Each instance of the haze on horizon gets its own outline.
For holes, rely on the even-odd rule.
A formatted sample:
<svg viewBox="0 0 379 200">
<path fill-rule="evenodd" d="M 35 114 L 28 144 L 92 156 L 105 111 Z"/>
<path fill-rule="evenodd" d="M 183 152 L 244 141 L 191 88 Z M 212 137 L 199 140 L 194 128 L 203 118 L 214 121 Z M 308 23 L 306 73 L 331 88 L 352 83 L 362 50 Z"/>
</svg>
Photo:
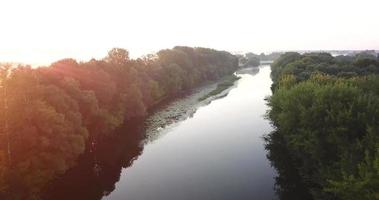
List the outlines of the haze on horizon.
<svg viewBox="0 0 379 200">
<path fill-rule="evenodd" d="M 74 0 L 57 1 L 53 0 L 1 0 L 0 5 L 1 9 L 0 16 L 1 29 L 0 34 L 0 62 L 18 62 L 34 64 L 47 64 L 62 58 L 70 57 L 81 60 L 104 57 L 109 49 L 116 47 L 128 49 L 133 57 L 137 57 L 163 49 L 179 45 L 207 47 L 235 52 L 267 52 L 279 50 L 350 50 L 379 49 L 379 12 L 377 12 L 379 1 L 373 0 L 348 1 L 338 0 L 333 1 L 323 0 L 210 0 L 206 1 L 198 0 L 187 1 L 179 0 L 141 0 L 137 1 L 105 0 L 82 1 Z"/>
</svg>

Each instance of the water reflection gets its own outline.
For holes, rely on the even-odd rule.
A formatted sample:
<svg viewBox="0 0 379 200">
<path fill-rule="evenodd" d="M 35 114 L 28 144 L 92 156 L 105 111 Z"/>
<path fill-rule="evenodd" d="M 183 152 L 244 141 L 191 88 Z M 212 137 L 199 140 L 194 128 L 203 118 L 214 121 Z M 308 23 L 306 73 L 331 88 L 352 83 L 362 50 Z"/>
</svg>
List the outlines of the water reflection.
<svg viewBox="0 0 379 200">
<path fill-rule="evenodd" d="M 116 184 L 116 190 L 102 199 L 106 200 L 167 200 L 171 199 L 190 200 L 196 199 L 209 200 L 215 199 L 219 200 L 246 199 L 276 199 L 273 188 L 275 172 L 271 167 L 267 159 L 262 139 L 262 133 L 267 133 L 272 130 L 268 121 L 263 118 L 266 109 L 265 97 L 271 94 L 270 67 L 261 67 L 259 73 L 251 72 L 240 74 L 241 78 L 237 83 L 237 87 L 233 88 L 226 97 L 213 101 L 206 106 L 198 108 L 193 117 L 161 129 L 165 134 L 157 140 L 144 146 L 143 154 L 134 162 L 133 166 L 122 170 L 121 180 Z"/>
<path fill-rule="evenodd" d="M 204 94 L 195 92 L 193 97 L 189 96 L 174 102 L 145 120 L 127 124 L 112 137 L 97 145 L 95 152 L 85 155 L 79 160 L 78 165 L 59 178 L 46 189 L 43 200 L 92 200 L 109 199 L 113 200 L 134 199 L 224 199 L 275 199 L 273 188 L 273 179 L 274 173 L 265 157 L 265 151 L 261 140 L 262 132 L 271 131 L 268 121 L 263 118 L 266 108 L 264 97 L 270 94 L 270 67 L 260 67 L 262 68 L 244 69 L 236 73 L 241 77 L 236 85 L 208 102 L 199 102 L 198 98 Z M 151 143 L 165 134 L 168 134 L 157 142 Z"/>
<path fill-rule="evenodd" d="M 71 200 L 75 199 L 82 200 L 98 200 L 110 193 L 115 189 L 115 183 L 119 181 L 122 168 L 126 168 L 132 165 L 134 160 L 141 154 L 143 148 L 140 144 L 143 138 L 144 129 L 142 121 L 135 121 L 135 122 L 127 124 L 115 133 L 114 136 L 99 144 L 97 146 L 94 152 L 84 154 L 79 160 L 77 166 L 69 170 L 61 177 L 49 185 L 42 199 L 47 200 Z"/>
<path fill-rule="evenodd" d="M 239 69 L 236 73 L 237 75 L 242 74 L 248 74 L 253 76 L 259 73 L 260 69 L 260 67 L 251 67 L 247 68 L 244 68 L 240 70 Z"/>
<path fill-rule="evenodd" d="M 278 196 L 282 200 L 311 200 L 312 198 L 308 189 L 306 185 L 303 181 L 299 175 L 298 171 L 295 166 L 296 166 L 289 153 L 284 140 L 278 132 L 274 131 L 265 137 L 266 142 L 265 147 L 268 152 L 267 157 L 271 162 L 271 165 L 276 169 L 278 174 L 275 178 L 275 190 Z"/>
<path fill-rule="evenodd" d="M 174 125 L 178 122 L 192 117 L 199 107 L 207 105 L 212 101 L 226 96 L 229 90 L 226 91 L 216 97 L 199 102 L 198 98 L 207 93 L 216 87 L 217 83 L 215 84 L 207 85 L 199 88 L 191 93 L 184 96 L 160 108 L 157 108 L 148 118 L 131 121 L 118 130 L 111 134 L 113 137 L 108 138 L 96 145 L 96 149 L 92 152 L 88 152 L 81 156 L 76 166 L 68 171 L 49 185 L 46 190 L 42 195 L 42 199 L 47 200 L 65 200 L 69 199 L 88 200 L 99 200 L 108 195 L 115 189 L 115 185 L 120 179 L 122 169 L 130 167 L 135 159 L 142 153 L 144 145 L 158 139 L 170 130 L 170 126 Z"/>
<path fill-rule="evenodd" d="M 76 166 L 48 185 L 45 192 L 41 195 L 43 200 L 65 200 L 69 199 L 86 200 L 99 200 L 108 195 L 115 189 L 115 185 L 120 179 L 122 169 L 130 167 L 142 152 L 145 145 L 158 139 L 170 130 L 170 126 L 174 125 L 178 122 L 192 117 L 199 107 L 207 105 L 214 100 L 225 97 L 230 89 L 215 97 L 199 102 L 198 98 L 207 93 L 216 87 L 217 83 L 215 84 L 207 85 L 199 88 L 191 93 L 184 96 L 160 108 L 157 108 L 148 118 L 131 121 L 118 130 L 111 134 L 112 136 L 97 144 L 96 149 L 92 152 L 88 152 L 81 156 Z M 162 131 L 163 127 L 166 130 Z"/>
<path fill-rule="evenodd" d="M 210 97 L 201 101 L 199 99 L 210 92 L 216 88 L 218 83 L 225 81 L 226 80 L 222 79 L 218 81 L 218 82 L 198 88 L 176 100 L 171 102 L 163 107 L 156 109 L 145 121 L 146 133 L 146 137 L 143 143 L 146 144 L 150 143 L 162 137 L 167 133 L 173 128 L 178 125 L 178 122 L 183 121 L 189 118 L 192 118 L 198 109 L 201 107 L 209 105 L 212 101 L 226 97 L 229 93 L 229 91 L 236 87 L 236 82 L 230 87 L 218 94 Z M 245 74 L 241 72 L 240 74 Z M 238 72 L 235 73 L 238 74 Z"/>
</svg>

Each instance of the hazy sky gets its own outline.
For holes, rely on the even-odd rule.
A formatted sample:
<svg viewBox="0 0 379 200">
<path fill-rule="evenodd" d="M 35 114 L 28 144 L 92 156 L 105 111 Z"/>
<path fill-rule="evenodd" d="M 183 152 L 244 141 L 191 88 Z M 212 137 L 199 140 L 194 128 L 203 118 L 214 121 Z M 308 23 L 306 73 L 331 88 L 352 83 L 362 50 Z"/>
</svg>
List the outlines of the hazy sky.
<svg viewBox="0 0 379 200">
<path fill-rule="evenodd" d="M 0 61 L 18 61 L 26 63 L 47 63 L 65 57 L 71 57 L 81 60 L 104 57 L 109 49 L 113 47 L 120 47 L 128 49 L 133 57 L 153 52 L 163 48 L 171 48 L 177 45 L 197 46 L 208 47 L 231 51 L 242 51 L 265 52 L 277 50 L 324 49 L 379 49 L 379 0 L 359 0 L 355 1 L 343 0 L 185 0 L 87 0 L 0 0 Z"/>
</svg>

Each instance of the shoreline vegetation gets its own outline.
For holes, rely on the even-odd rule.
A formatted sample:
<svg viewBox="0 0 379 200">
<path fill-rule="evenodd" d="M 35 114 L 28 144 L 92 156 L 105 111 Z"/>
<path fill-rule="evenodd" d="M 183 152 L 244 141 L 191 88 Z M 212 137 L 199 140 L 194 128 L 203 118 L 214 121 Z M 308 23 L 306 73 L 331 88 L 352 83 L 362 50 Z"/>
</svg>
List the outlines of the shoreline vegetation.
<svg viewBox="0 0 379 200">
<path fill-rule="evenodd" d="M 292 194 L 301 194 L 303 199 L 370 200 L 379 198 L 379 125 L 378 121 L 379 111 L 379 58 L 375 55 L 363 52 L 353 56 L 332 56 L 328 53 L 309 53 L 301 54 L 294 52 L 289 52 L 284 54 L 271 65 L 273 82 L 272 86 L 273 94 L 268 100 L 270 108 L 268 115 L 276 129 L 265 137 L 268 157 L 278 172 L 276 189 L 280 199 L 296 199 L 300 197 Z M 298 179 L 299 184 L 294 183 L 294 179 Z M 308 194 L 300 192 L 308 190 Z"/>
<path fill-rule="evenodd" d="M 202 101 L 208 99 L 210 97 L 215 96 L 221 93 L 227 89 L 233 86 L 235 82 L 236 81 L 240 79 L 240 77 L 239 77 L 234 74 L 228 76 L 220 83 L 218 83 L 215 89 L 211 91 L 207 94 L 199 98 L 198 101 Z"/>
<path fill-rule="evenodd" d="M 79 156 L 86 152 L 92 152 L 97 148 L 97 144 L 111 136 L 113 131 L 124 123 L 134 119 L 146 116 L 149 109 L 161 103 L 200 86 L 204 83 L 217 80 L 233 73 L 238 69 L 238 58 L 228 52 L 205 48 L 195 48 L 179 46 L 170 49 L 164 49 L 155 54 L 136 59 L 130 59 L 128 50 L 117 48 L 112 49 L 104 59 L 98 60 L 93 59 L 87 62 L 78 62 L 73 59 L 65 59 L 52 63 L 49 67 L 32 68 L 26 65 L 13 66 L 0 64 L 0 199 L 38 199 L 42 189 L 56 177 L 64 173 L 75 165 Z"/>
</svg>

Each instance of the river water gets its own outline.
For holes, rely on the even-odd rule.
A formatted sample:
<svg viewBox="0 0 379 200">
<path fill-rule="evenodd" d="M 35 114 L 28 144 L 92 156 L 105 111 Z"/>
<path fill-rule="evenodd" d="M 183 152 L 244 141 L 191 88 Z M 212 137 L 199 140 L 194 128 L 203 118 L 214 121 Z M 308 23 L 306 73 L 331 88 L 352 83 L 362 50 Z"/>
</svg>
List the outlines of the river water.
<svg viewBox="0 0 379 200">
<path fill-rule="evenodd" d="M 268 108 L 264 97 L 271 95 L 270 87 L 272 83 L 270 76 L 270 66 L 263 65 L 258 68 L 248 68 L 235 72 L 240 78 L 232 87 L 215 97 L 199 102 L 198 98 L 215 88 L 215 84 L 201 88 L 186 97 L 179 99 L 164 106 L 142 122 L 133 122 L 117 131 L 113 137 L 98 145 L 96 151 L 91 154 L 82 156 L 77 165 L 49 186 L 48 191 L 43 195 L 43 199 L 66 200 L 209 200 L 246 200 L 257 199 L 261 200 L 277 199 L 274 189 L 276 174 L 269 161 L 266 157 L 263 136 L 273 130 L 269 122 L 264 116 Z"/>
<path fill-rule="evenodd" d="M 262 66 L 258 69 L 245 69 L 237 73 L 241 78 L 235 83 L 235 87 L 230 90 L 227 96 L 214 100 L 209 104 L 201 107 L 190 117 L 159 130 L 165 133 L 161 137 L 144 145 L 143 151 L 131 166 L 122 170 L 121 177 L 113 192 L 103 198 L 105 200 L 179 200 L 210 199 L 214 200 L 251 199 L 275 199 L 274 184 L 275 173 L 266 157 L 262 136 L 272 131 L 269 121 L 264 118 L 267 107 L 264 98 L 271 94 L 270 66 Z"/>
</svg>

